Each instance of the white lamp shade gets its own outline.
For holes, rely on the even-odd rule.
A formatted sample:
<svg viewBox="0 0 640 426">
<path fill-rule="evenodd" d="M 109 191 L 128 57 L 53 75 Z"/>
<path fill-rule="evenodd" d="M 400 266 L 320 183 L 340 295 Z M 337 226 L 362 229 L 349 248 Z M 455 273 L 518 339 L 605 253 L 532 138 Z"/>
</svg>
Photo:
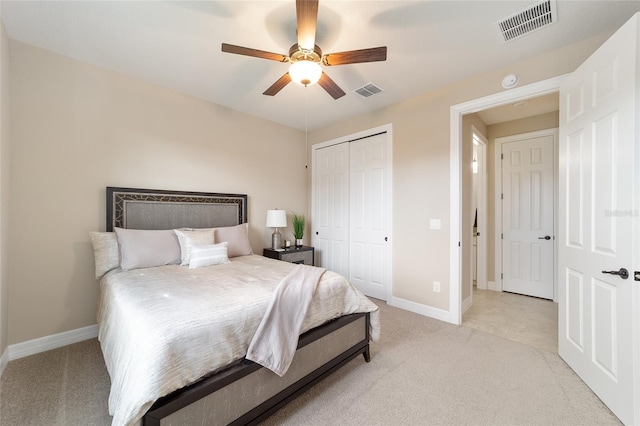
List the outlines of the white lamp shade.
<svg viewBox="0 0 640 426">
<path fill-rule="evenodd" d="M 287 226 L 286 210 L 268 210 L 267 213 L 266 223 L 266 227 L 275 228 L 282 228 Z"/>
<path fill-rule="evenodd" d="M 320 78 L 322 74 L 322 68 L 318 63 L 307 60 L 302 60 L 294 63 L 289 68 L 289 74 L 293 82 L 305 86 L 315 84 Z"/>
</svg>

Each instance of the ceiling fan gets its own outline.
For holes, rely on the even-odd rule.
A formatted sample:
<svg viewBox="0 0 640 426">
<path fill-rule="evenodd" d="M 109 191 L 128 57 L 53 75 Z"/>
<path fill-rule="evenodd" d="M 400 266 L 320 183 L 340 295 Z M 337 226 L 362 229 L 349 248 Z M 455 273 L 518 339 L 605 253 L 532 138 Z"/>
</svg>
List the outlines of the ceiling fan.
<svg viewBox="0 0 640 426">
<path fill-rule="evenodd" d="M 346 94 L 322 69 L 321 65 L 330 66 L 369 62 L 386 61 L 387 46 L 327 54 L 323 54 L 321 50 L 315 43 L 318 8 L 318 0 L 296 0 L 297 30 L 298 42 L 290 47 L 288 56 L 245 47 L 222 43 L 222 52 L 249 56 L 281 62 L 287 62 L 291 64 L 288 71 L 263 93 L 265 95 L 274 96 L 291 81 L 306 86 L 317 83 L 330 95 L 336 100 Z"/>
</svg>

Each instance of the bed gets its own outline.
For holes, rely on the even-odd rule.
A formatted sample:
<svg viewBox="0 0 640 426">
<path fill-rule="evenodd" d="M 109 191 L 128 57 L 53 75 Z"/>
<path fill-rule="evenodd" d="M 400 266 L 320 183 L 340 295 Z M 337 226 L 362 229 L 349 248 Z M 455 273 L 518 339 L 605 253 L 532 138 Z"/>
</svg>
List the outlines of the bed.
<svg viewBox="0 0 640 426">
<path fill-rule="evenodd" d="M 305 315 L 293 362 L 282 377 L 245 358 L 247 348 L 272 300 L 284 281 L 300 266 L 251 254 L 246 237 L 247 195 L 233 194 L 166 191 L 107 187 L 107 233 L 91 233 L 96 259 L 96 277 L 102 272 L 98 318 L 100 343 L 112 383 L 109 404 L 114 424 L 168 425 L 173 424 L 248 424 L 260 421 L 303 391 L 361 354 L 369 362 L 369 340 L 378 334 L 378 308 L 340 275 L 327 271 L 322 274 Z M 129 237 L 143 235 L 165 236 L 175 232 L 180 244 L 177 262 L 148 266 L 143 255 L 131 262 Z M 181 234 L 208 236 L 211 229 L 218 240 L 210 244 L 185 246 Z M 225 256 L 199 257 L 206 248 L 220 250 L 223 245 Z M 98 252 L 108 246 L 112 264 L 106 265 L 98 257 Z M 113 265 L 113 238 L 118 241 L 118 268 Z M 154 241 L 154 247 L 163 247 L 163 242 Z M 190 253 L 189 263 L 185 264 L 185 252 Z"/>
</svg>

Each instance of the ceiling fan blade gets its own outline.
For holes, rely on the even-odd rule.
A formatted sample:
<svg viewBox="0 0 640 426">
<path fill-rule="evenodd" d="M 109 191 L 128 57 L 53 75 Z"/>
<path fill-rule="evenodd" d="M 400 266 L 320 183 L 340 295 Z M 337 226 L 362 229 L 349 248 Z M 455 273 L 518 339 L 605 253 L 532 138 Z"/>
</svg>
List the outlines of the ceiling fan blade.
<svg viewBox="0 0 640 426">
<path fill-rule="evenodd" d="M 312 51 L 314 49 L 315 43 L 318 8 L 318 0 L 296 0 L 297 27 L 298 39 L 298 44 L 301 48 Z"/>
<path fill-rule="evenodd" d="M 346 94 L 327 74 L 323 72 L 318 82 L 319 85 L 328 93 L 334 98 L 332 99 L 338 99 Z"/>
<path fill-rule="evenodd" d="M 276 95 L 276 94 L 290 82 L 291 82 L 291 78 L 288 73 L 286 73 L 281 77 L 271 86 L 264 92 L 263 91 L 263 95 L 272 96 Z"/>
<path fill-rule="evenodd" d="M 329 66 L 349 64 L 370 62 L 385 61 L 387 56 L 387 47 L 385 46 L 380 47 L 357 50 L 334 53 L 327 54 L 323 56 L 322 61 L 324 65 Z"/>
<path fill-rule="evenodd" d="M 282 62 L 286 62 L 290 59 L 288 56 L 270 52 L 268 52 L 250 48 L 223 43 L 222 44 L 222 50 L 223 52 L 236 54 L 254 57 Z"/>
</svg>

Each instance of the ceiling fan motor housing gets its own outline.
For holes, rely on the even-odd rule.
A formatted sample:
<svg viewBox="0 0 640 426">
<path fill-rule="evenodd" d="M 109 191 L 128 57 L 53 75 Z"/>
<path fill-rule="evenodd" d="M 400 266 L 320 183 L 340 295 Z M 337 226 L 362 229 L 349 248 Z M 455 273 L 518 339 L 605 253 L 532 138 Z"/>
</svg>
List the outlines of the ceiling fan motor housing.
<svg viewBox="0 0 640 426">
<path fill-rule="evenodd" d="M 298 44 L 293 44 L 289 50 L 289 62 L 294 63 L 303 60 L 307 60 L 313 62 L 320 63 L 322 56 L 322 51 L 319 46 L 315 45 L 313 50 L 309 50 L 301 48 Z"/>
</svg>

